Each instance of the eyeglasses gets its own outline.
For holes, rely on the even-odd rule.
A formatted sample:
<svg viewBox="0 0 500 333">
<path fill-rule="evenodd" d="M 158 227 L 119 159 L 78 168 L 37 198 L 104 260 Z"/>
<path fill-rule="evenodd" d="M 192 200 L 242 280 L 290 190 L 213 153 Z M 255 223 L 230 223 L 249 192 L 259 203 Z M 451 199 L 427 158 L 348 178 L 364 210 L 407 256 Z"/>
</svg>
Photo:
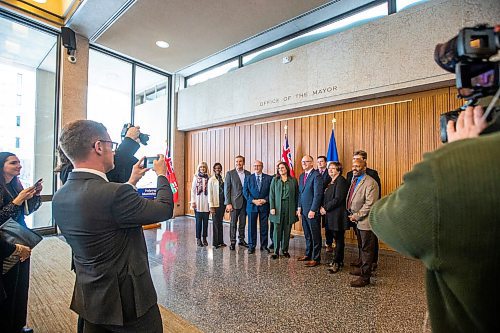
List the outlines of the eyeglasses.
<svg viewBox="0 0 500 333">
<path fill-rule="evenodd" d="M 301 163 L 311 163 L 314 161 L 310 160 L 302 160 Z"/>
<path fill-rule="evenodd" d="M 111 147 L 113 152 L 116 151 L 117 147 L 118 147 L 118 143 L 116 142 L 111 141 L 107 140 L 98 140 L 95 142 L 100 142 L 111 143 Z M 94 145 L 91 147 L 94 148 L 95 144 L 94 142 Z"/>
</svg>

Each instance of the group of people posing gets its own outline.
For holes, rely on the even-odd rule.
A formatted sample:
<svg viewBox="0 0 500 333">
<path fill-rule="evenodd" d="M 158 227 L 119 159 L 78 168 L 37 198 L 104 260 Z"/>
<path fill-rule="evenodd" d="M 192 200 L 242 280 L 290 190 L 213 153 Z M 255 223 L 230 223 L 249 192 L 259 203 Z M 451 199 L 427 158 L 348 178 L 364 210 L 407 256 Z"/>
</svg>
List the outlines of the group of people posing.
<svg viewBox="0 0 500 333">
<path fill-rule="evenodd" d="M 197 246 L 208 246 L 207 235 L 209 214 L 213 217 L 213 248 L 227 247 L 223 240 L 223 219 L 225 212 L 230 213 L 230 250 L 235 250 L 236 245 L 247 247 L 249 254 L 254 254 L 257 246 L 258 222 L 260 227 L 260 250 L 269 252 L 273 260 L 282 256 L 290 259 L 289 248 L 291 228 L 300 218 L 306 242 L 305 254 L 296 259 L 309 267 L 319 266 L 321 262 L 322 236 L 321 229 L 325 227 L 326 252 L 335 252 L 328 271 L 334 274 L 338 272 L 344 267 L 344 234 L 351 226 L 355 230 L 358 242 L 358 259 L 352 263 L 353 269 L 350 273 L 359 277 L 349 283 L 353 287 L 363 287 L 369 284 L 372 271 L 377 268 L 378 254 L 378 239 L 372 231 L 368 217 L 371 207 L 380 197 L 380 179 L 376 170 L 367 168 L 367 152 L 360 150 L 353 153 L 352 170 L 347 173 L 347 179 L 342 176 L 343 166 L 338 162 L 327 162 L 325 155 L 317 158 L 317 170 L 312 156 L 304 155 L 301 161 L 303 170 L 298 179 L 292 177 L 288 163 L 278 161 L 276 174 L 272 176 L 263 173 L 263 163 L 257 159 L 253 164 L 254 174 L 244 169 L 246 159 L 242 156 L 235 157 L 235 168 L 229 171 L 223 177 L 223 167 L 219 162 L 213 165 L 213 175 L 209 176 L 209 168 L 206 162 L 200 162 L 192 182 L 190 203 L 195 212 Z M 248 215 L 248 244 L 245 240 L 245 230 Z M 273 238 L 269 243 L 268 234 Z"/>
</svg>

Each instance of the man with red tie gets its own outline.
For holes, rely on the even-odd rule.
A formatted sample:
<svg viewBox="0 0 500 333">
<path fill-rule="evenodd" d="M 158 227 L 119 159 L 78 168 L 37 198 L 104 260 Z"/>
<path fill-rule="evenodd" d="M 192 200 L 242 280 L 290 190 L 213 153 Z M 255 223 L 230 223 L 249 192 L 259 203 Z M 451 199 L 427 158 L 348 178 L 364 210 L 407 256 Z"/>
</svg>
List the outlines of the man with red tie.
<svg viewBox="0 0 500 333">
<path fill-rule="evenodd" d="M 299 180 L 298 208 L 297 215 L 301 216 L 303 229 L 306 242 L 306 251 L 304 256 L 297 259 L 304 262 L 307 267 L 314 267 L 320 265 L 320 256 L 322 243 L 321 230 L 321 226 L 319 216 L 319 211 L 322 200 L 323 192 L 323 181 L 318 171 L 313 168 L 313 158 L 309 155 L 305 155 L 301 161 L 304 172 L 300 175 Z"/>
</svg>

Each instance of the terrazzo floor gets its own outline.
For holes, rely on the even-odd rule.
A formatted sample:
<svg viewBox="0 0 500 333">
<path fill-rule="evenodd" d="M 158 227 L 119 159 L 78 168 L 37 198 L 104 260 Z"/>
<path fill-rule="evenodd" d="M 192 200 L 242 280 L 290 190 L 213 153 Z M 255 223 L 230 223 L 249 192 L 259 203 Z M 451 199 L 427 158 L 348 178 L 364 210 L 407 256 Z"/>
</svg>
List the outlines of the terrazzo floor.
<svg viewBox="0 0 500 333">
<path fill-rule="evenodd" d="M 298 235 L 290 241 L 290 259 L 272 260 L 267 253 L 257 250 L 255 254 L 249 254 L 245 247 L 238 247 L 234 252 L 228 248 L 196 247 L 194 218 L 188 217 L 178 217 L 161 225 L 161 229 L 154 229 L 145 231 L 153 280 L 158 294 L 158 302 L 205 332 L 426 332 L 430 330 L 426 321 L 426 304 L 424 282 L 424 266 L 418 261 L 406 258 L 394 252 L 380 251 L 379 267 L 370 285 L 364 288 L 351 288 L 348 282 L 354 278 L 349 273 L 348 263 L 355 257 L 355 249 L 347 246 L 344 270 L 334 275 L 328 273 L 326 265 L 310 268 L 295 260 L 304 253 L 305 239 Z M 229 246 L 229 225 L 224 223 L 224 240 Z M 332 257 L 323 250 L 322 263 L 328 263 Z M 211 244 L 211 223 L 208 239 Z"/>
</svg>

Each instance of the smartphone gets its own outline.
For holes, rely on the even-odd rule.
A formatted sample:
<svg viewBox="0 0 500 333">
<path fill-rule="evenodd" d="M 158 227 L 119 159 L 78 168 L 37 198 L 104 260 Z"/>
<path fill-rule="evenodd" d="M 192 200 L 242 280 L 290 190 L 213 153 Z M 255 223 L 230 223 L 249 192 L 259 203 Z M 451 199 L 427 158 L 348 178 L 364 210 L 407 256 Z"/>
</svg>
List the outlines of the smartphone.
<svg viewBox="0 0 500 333">
<path fill-rule="evenodd" d="M 158 156 L 153 156 L 155 157 L 146 157 L 143 162 L 144 164 L 144 168 L 152 168 L 153 166 L 153 162 L 157 160 L 158 160 Z"/>
<path fill-rule="evenodd" d="M 38 186 L 43 182 L 43 178 L 40 178 L 38 181 L 33 184 L 33 187 L 37 187 Z"/>
</svg>

